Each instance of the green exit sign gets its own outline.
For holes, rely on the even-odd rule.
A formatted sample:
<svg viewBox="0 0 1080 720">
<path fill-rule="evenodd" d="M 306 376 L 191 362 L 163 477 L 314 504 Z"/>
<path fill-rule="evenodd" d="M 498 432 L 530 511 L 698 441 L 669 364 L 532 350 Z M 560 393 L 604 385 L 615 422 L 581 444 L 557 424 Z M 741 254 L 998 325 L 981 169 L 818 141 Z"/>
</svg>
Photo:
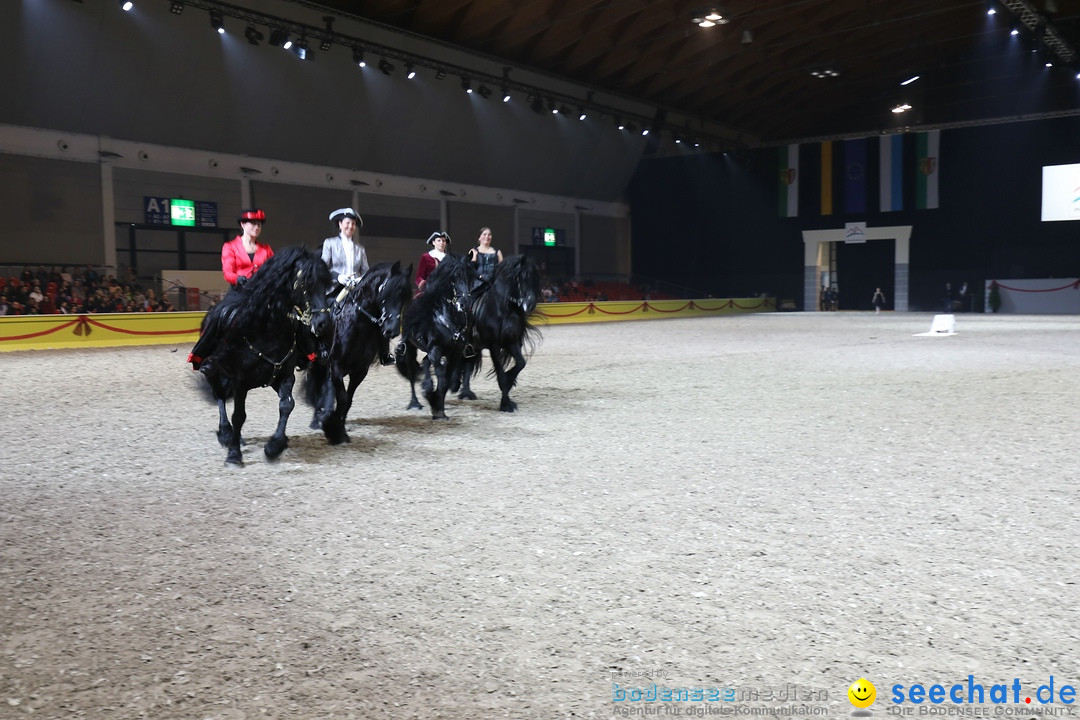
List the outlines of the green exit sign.
<svg viewBox="0 0 1080 720">
<path fill-rule="evenodd" d="M 196 224 L 196 219 L 195 202 L 191 200 L 179 199 L 170 199 L 169 205 L 171 214 L 171 224 L 175 226 L 185 226 L 194 227 Z"/>
</svg>

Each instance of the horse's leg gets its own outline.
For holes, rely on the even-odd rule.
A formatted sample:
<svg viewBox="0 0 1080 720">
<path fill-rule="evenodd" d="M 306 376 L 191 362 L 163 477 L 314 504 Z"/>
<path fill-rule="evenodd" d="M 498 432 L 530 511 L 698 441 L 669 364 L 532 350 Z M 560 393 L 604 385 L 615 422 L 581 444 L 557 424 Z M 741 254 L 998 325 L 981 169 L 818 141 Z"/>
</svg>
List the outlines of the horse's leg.
<svg viewBox="0 0 1080 720">
<path fill-rule="evenodd" d="M 345 419 L 348 411 L 344 380 L 335 372 L 332 377 L 333 410 L 327 413 L 322 427 L 329 444 L 335 445 L 350 441 L 345 428 Z M 350 374 L 350 384 L 352 377 Z M 327 399 L 327 404 L 331 401 Z"/>
<path fill-rule="evenodd" d="M 312 429 L 322 429 L 333 411 L 332 398 L 334 397 L 333 380 L 335 368 L 331 365 L 317 395 L 316 405 L 310 427 Z M 309 382 L 311 377 L 309 369 Z"/>
<path fill-rule="evenodd" d="M 499 377 L 500 387 L 502 391 L 502 397 L 500 410 L 507 412 L 512 412 L 516 410 L 517 406 L 509 397 L 510 390 L 515 386 L 517 377 L 524 368 L 526 364 L 526 360 L 520 346 L 516 346 L 509 350 L 514 360 L 514 365 Z M 502 367 L 501 363 L 496 365 L 497 370 Z"/>
<path fill-rule="evenodd" d="M 269 439 L 264 449 L 265 456 L 271 460 L 277 459 L 288 445 L 288 439 L 285 432 L 288 419 L 295 405 L 295 401 L 292 395 L 292 390 L 295 383 L 295 373 L 291 371 L 275 386 L 279 397 L 279 420 L 274 433 Z"/>
<path fill-rule="evenodd" d="M 226 406 L 226 402 L 224 398 L 218 398 L 217 402 L 219 413 L 219 427 L 217 431 L 217 438 L 221 446 L 228 447 L 232 434 L 232 427 L 229 421 Z"/>
<path fill-rule="evenodd" d="M 433 419 L 446 419 L 445 408 L 445 398 L 448 388 L 448 374 L 447 359 L 443 354 L 440 348 L 436 346 L 431 349 L 426 359 L 427 370 L 422 388 L 431 409 Z M 431 378 L 434 370 L 435 380 Z"/>
<path fill-rule="evenodd" d="M 234 387 L 232 422 L 232 430 L 227 447 L 226 464 L 242 466 L 243 462 L 240 448 L 242 427 L 246 419 L 246 398 L 247 390 L 240 387 Z"/>
<path fill-rule="evenodd" d="M 479 352 L 474 358 L 465 360 L 461 365 L 459 374 L 461 389 L 458 398 L 468 400 L 474 400 L 478 397 L 471 391 L 470 384 L 470 379 L 474 372 L 474 368 L 480 359 Z"/>
<path fill-rule="evenodd" d="M 341 414 L 342 423 L 344 423 L 353 403 L 355 393 L 359 386 L 363 381 L 368 373 L 369 366 L 364 366 L 357 369 L 355 373 L 350 373 L 348 386 L 344 400 L 344 408 Z"/>
<path fill-rule="evenodd" d="M 410 382 L 411 399 L 407 409 L 422 409 L 422 405 L 417 398 L 416 389 L 416 380 L 421 368 L 420 364 L 417 360 L 417 349 L 410 344 L 406 358 L 407 370 Z M 426 374 L 428 366 L 428 360 L 425 356 L 423 363 L 423 368 Z"/>
</svg>

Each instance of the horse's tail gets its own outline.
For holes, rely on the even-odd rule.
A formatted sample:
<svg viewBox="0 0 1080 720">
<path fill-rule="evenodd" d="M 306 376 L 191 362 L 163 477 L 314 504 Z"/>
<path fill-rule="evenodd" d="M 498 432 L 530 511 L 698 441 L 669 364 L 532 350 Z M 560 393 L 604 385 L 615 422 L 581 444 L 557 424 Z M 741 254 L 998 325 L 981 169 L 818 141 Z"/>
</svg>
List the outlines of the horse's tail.
<svg viewBox="0 0 1080 720">
<path fill-rule="evenodd" d="M 233 396 L 233 386 L 228 376 L 221 374 L 216 375 L 213 382 L 203 374 L 195 379 L 199 390 L 208 402 L 216 404 L 219 399 L 227 400 Z"/>
<path fill-rule="evenodd" d="M 418 374 L 419 365 L 416 361 L 417 355 L 417 348 L 403 339 L 394 353 L 395 361 L 395 366 L 400 375 L 412 383 L 416 381 Z M 410 357 L 412 360 L 411 364 L 409 361 Z"/>
<path fill-rule="evenodd" d="M 329 366 L 328 362 L 312 362 L 306 371 L 303 383 L 303 396 L 308 405 L 317 409 L 320 407 L 322 400 L 322 394 L 326 383 L 329 377 Z"/>
</svg>

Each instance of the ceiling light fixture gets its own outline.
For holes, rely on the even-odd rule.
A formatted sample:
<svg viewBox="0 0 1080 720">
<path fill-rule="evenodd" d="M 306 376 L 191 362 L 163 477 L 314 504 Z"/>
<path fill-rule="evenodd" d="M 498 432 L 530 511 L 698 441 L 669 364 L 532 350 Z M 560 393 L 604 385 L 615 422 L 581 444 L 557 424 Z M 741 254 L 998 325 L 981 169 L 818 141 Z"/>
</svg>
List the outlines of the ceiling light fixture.
<svg viewBox="0 0 1080 720">
<path fill-rule="evenodd" d="M 126 12 L 130 11 L 134 6 L 133 0 L 120 0 L 119 4 L 122 10 Z"/>
<path fill-rule="evenodd" d="M 438 69 L 436 72 L 435 78 L 438 80 L 443 80 L 446 76 L 446 72 L 442 69 Z"/>
<path fill-rule="evenodd" d="M 250 25 L 245 28 L 245 36 L 249 43 L 257 47 L 264 38 L 263 33 L 257 30 L 254 26 Z"/>
<path fill-rule="evenodd" d="M 171 4 L 170 8 L 170 12 L 173 14 L 178 15 L 182 14 L 184 9 L 184 5 L 182 1 L 178 0 L 174 0 Z"/>
<path fill-rule="evenodd" d="M 504 87 L 502 89 L 502 100 L 504 103 L 510 101 L 511 97 L 510 93 L 508 88 Z"/>
<path fill-rule="evenodd" d="M 362 68 L 366 66 L 366 62 L 364 58 L 364 52 L 363 48 L 359 47 L 353 47 L 353 62 L 358 66 Z"/>
<path fill-rule="evenodd" d="M 390 63 L 385 57 L 380 59 L 380 61 L 378 65 L 378 69 L 385 75 L 389 76 L 394 70 L 394 65 Z"/>
<path fill-rule="evenodd" d="M 477 92 L 482 98 L 487 99 L 491 96 L 492 92 L 490 88 L 485 85 L 480 85 Z"/>
<path fill-rule="evenodd" d="M 310 49 L 305 38 L 301 37 L 301 39 L 291 46 L 291 50 L 299 59 L 304 60 L 310 59 Z"/>
<path fill-rule="evenodd" d="M 693 23 L 704 28 L 713 27 L 719 24 L 727 24 L 730 20 L 716 9 L 713 9 L 706 14 L 695 16 L 692 20 Z"/>
<path fill-rule="evenodd" d="M 407 79 L 414 79 L 416 75 L 416 71 L 413 63 L 410 62 L 405 64 L 406 71 L 406 75 Z"/>
<path fill-rule="evenodd" d="M 269 33 L 269 37 L 268 42 L 271 46 L 278 47 L 282 46 L 288 39 L 288 33 L 283 29 L 271 27 Z"/>
<path fill-rule="evenodd" d="M 324 16 L 323 20 L 325 24 L 326 33 L 322 38 L 320 44 L 320 49 L 325 52 L 331 50 L 332 42 L 334 16 Z"/>
<path fill-rule="evenodd" d="M 891 109 L 894 114 L 900 114 L 909 110 L 913 108 L 911 105 L 904 103 L 896 106 Z"/>
<path fill-rule="evenodd" d="M 217 11 L 210 11 L 210 18 L 211 26 L 220 34 L 224 34 L 223 15 Z"/>
<path fill-rule="evenodd" d="M 474 91 L 471 87 L 470 79 L 466 76 L 461 76 L 461 86 L 464 91 L 470 94 Z"/>
<path fill-rule="evenodd" d="M 901 86 L 906 86 L 920 79 L 920 75 L 915 75 L 905 80 L 900 83 Z"/>
<path fill-rule="evenodd" d="M 578 119 L 582 121 L 586 119 L 587 117 L 586 111 L 585 111 L 584 107 L 579 107 L 579 114 Z"/>
</svg>

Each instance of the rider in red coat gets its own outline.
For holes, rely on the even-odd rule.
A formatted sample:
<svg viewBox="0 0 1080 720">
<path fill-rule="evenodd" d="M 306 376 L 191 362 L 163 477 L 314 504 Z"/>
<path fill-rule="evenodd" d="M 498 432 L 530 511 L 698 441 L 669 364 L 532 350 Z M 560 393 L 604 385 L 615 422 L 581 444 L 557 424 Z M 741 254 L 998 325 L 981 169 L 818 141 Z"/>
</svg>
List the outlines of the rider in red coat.
<svg viewBox="0 0 1080 720">
<path fill-rule="evenodd" d="M 268 244 L 258 242 L 266 216 L 262 209 L 250 209 L 242 212 L 238 220 L 243 232 L 232 240 L 223 244 L 221 256 L 222 260 L 222 271 L 225 278 L 233 287 L 241 286 L 273 255 L 273 251 Z M 201 336 L 187 357 L 187 361 L 192 364 L 194 370 L 199 370 L 204 364 L 204 359 L 212 354 L 217 345 L 221 330 L 210 323 L 201 328 Z"/>
<path fill-rule="evenodd" d="M 262 210 L 253 209 L 242 212 L 239 221 L 243 232 L 232 240 L 222 246 L 222 269 L 224 277 L 231 285 L 241 284 L 251 277 L 257 269 L 273 256 L 273 251 L 268 244 L 258 242 L 266 216 Z"/>
</svg>

